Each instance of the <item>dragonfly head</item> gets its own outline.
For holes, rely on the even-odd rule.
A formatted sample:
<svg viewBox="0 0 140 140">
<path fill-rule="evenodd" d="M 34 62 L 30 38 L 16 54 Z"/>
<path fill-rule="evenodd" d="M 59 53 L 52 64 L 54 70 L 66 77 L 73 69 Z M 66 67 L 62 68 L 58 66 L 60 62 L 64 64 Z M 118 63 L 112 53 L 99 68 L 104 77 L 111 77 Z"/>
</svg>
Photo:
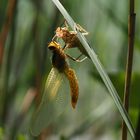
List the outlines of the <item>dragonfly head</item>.
<svg viewBox="0 0 140 140">
<path fill-rule="evenodd" d="M 54 50 L 62 48 L 60 46 L 60 44 L 56 43 L 58 42 L 53 41 L 49 43 L 48 47 L 50 50 Z"/>
</svg>

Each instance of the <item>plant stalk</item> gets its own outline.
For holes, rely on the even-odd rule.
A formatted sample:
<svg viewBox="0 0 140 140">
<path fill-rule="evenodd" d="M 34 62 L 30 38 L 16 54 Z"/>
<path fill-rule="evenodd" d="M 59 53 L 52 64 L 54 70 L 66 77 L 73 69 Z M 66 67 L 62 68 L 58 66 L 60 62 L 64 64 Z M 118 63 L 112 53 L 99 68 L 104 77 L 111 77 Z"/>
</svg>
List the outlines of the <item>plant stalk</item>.
<svg viewBox="0 0 140 140">
<path fill-rule="evenodd" d="M 4 48 L 6 40 L 8 36 L 9 31 L 13 20 L 14 11 L 16 4 L 17 0 L 9 0 L 8 3 L 7 11 L 6 16 L 5 22 L 4 22 L 1 33 L 0 34 L 0 68 L 2 63 L 4 52 Z"/>
<path fill-rule="evenodd" d="M 125 82 L 124 97 L 124 106 L 127 112 L 129 111 L 129 101 L 130 95 L 131 79 L 132 72 L 133 58 L 134 43 L 135 31 L 135 18 L 136 14 L 134 12 L 134 0 L 130 0 L 129 5 L 129 12 L 128 27 L 128 50 L 127 57 L 126 72 Z M 122 140 L 127 140 L 127 127 L 124 121 L 123 120 L 122 127 Z"/>
</svg>

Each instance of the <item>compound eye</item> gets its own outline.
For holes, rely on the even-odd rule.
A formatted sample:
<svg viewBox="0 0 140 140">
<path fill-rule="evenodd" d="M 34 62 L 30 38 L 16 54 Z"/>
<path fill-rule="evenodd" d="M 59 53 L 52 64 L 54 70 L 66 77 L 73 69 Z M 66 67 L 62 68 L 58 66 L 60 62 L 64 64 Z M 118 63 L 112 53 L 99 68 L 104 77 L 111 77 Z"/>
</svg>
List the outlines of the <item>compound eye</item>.
<svg viewBox="0 0 140 140">
<path fill-rule="evenodd" d="M 57 47 L 53 46 L 50 46 L 48 48 L 51 50 L 53 50 Z"/>
<path fill-rule="evenodd" d="M 53 41 L 49 43 L 48 47 L 50 50 L 59 49 L 60 47 L 60 46 L 57 42 Z"/>
</svg>

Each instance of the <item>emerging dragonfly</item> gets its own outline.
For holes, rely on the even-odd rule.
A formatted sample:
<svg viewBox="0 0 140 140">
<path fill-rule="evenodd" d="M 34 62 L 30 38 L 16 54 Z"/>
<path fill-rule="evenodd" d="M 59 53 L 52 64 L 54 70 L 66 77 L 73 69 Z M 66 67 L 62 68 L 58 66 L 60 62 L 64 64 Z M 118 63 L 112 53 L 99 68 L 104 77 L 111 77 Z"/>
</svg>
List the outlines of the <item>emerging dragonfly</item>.
<svg viewBox="0 0 140 140">
<path fill-rule="evenodd" d="M 54 41 L 52 41 L 48 46 L 48 47 L 52 52 L 53 54 L 52 59 L 52 63 L 53 67 L 50 72 L 48 76 L 43 94 L 42 100 L 34 116 L 33 121 L 31 128 L 31 131 L 33 135 L 39 135 L 42 129 L 43 130 L 45 128 L 63 112 L 68 101 L 67 100 L 68 94 L 66 93 L 57 91 L 61 88 L 62 81 L 64 80 L 64 76 L 69 82 L 71 94 L 71 103 L 73 108 L 75 108 L 77 103 L 79 93 L 79 89 L 78 82 L 75 72 L 72 68 L 70 68 L 66 60 L 69 56 L 70 55 L 65 54 L 64 51 L 59 44 Z M 73 60 L 75 60 L 74 57 Z"/>
<path fill-rule="evenodd" d="M 71 31 L 70 32 L 69 27 L 66 21 L 65 22 L 64 21 L 65 25 L 64 27 L 57 27 L 56 31 L 55 31 L 56 33 L 54 37 L 53 36 L 53 41 L 55 38 L 59 39 L 57 38 L 62 38 L 66 45 L 65 44 L 65 49 L 68 48 L 73 48 L 77 47 L 80 51 L 81 53 L 82 54 L 75 59 L 79 60 L 79 59 L 83 54 L 88 57 L 89 57 L 88 53 L 86 51 L 79 40 L 77 36 L 77 32 L 75 31 Z M 75 24 L 75 29 L 80 31 L 83 35 L 88 35 L 88 32 L 84 29 L 78 24 Z M 81 61 L 85 60 L 86 56 L 85 58 L 81 60 Z"/>
<path fill-rule="evenodd" d="M 51 51 L 52 49 L 53 54 L 52 61 L 53 67 L 57 69 L 60 73 L 64 73 L 67 78 L 69 81 L 71 92 L 71 103 L 73 108 L 75 108 L 78 98 L 79 91 L 78 82 L 77 78 L 73 69 L 71 69 L 66 61 L 66 58 L 70 56 L 66 54 L 65 54 L 63 50 L 58 43 L 57 43 L 53 41 L 54 42 L 51 42 L 48 46 Z"/>
</svg>

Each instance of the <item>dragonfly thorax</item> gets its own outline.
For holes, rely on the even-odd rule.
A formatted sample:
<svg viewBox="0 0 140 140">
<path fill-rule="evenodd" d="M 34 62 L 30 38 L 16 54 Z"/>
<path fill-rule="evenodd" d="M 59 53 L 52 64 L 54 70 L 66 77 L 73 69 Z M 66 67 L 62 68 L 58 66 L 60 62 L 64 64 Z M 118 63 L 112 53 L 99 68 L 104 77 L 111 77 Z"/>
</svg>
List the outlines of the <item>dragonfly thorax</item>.
<svg viewBox="0 0 140 140">
<path fill-rule="evenodd" d="M 58 68 L 56 69 L 60 72 L 64 72 L 65 70 L 68 66 L 68 64 L 67 64 L 65 56 L 60 53 L 54 51 L 53 54 L 52 59 L 52 63 L 55 68 Z"/>
</svg>

